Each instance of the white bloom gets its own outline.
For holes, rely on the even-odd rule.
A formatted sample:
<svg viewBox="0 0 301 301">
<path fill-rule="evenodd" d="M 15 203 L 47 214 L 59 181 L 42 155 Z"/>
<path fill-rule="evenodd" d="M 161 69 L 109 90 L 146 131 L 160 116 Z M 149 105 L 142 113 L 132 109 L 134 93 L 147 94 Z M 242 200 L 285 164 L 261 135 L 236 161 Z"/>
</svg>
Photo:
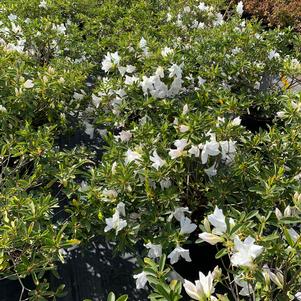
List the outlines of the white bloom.
<svg viewBox="0 0 301 301">
<path fill-rule="evenodd" d="M 155 151 L 154 149 L 152 157 L 151 155 L 150 158 L 150 159 L 153 163 L 152 162 L 152 167 L 153 167 L 158 170 L 158 169 L 166 164 L 166 161 L 160 158 L 159 154 L 158 156 L 156 149 Z"/>
<path fill-rule="evenodd" d="M 148 253 L 148 257 L 152 258 L 153 259 L 160 257 L 161 257 L 162 253 L 162 248 L 161 244 L 156 244 L 148 243 L 144 246 L 148 249 L 149 249 Z"/>
<path fill-rule="evenodd" d="M 88 122 L 86 121 L 84 121 L 85 131 L 86 134 L 90 136 L 90 139 L 93 139 L 94 135 L 94 126 Z"/>
<path fill-rule="evenodd" d="M 180 234 L 189 234 L 193 232 L 197 227 L 197 225 L 191 222 L 191 221 L 188 217 L 182 216 L 181 220 L 180 221 L 181 231 L 180 229 Z"/>
<path fill-rule="evenodd" d="M 277 207 L 275 210 L 275 214 L 278 220 L 280 220 L 283 216 L 283 215 L 279 209 Z"/>
<path fill-rule="evenodd" d="M 174 149 L 170 149 L 169 154 L 172 159 L 175 159 L 179 157 L 184 155 L 186 152 L 184 150 L 188 143 L 187 144 L 187 139 L 186 139 L 175 140 L 174 145 L 178 148 Z"/>
<path fill-rule="evenodd" d="M 173 212 L 169 218 L 170 220 L 173 217 L 175 217 L 176 220 L 181 221 L 182 217 L 185 217 L 185 212 L 188 213 L 192 213 L 190 212 L 188 207 L 179 207 L 177 208 L 176 208 L 174 212 Z"/>
<path fill-rule="evenodd" d="M 169 78 L 171 78 L 175 76 L 176 77 L 181 78 L 182 76 L 182 72 L 183 62 L 181 65 L 173 64 L 169 69 Z"/>
<path fill-rule="evenodd" d="M 202 164 L 206 164 L 209 156 L 217 156 L 220 152 L 219 147 L 219 143 L 216 141 L 214 136 L 211 136 L 211 140 L 206 142 L 203 148 L 201 155 Z"/>
<path fill-rule="evenodd" d="M 297 292 L 295 295 L 295 298 L 299 301 L 301 301 L 301 292 Z"/>
<path fill-rule="evenodd" d="M 164 68 L 162 66 L 158 66 L 156 70 L 155 75 L 156 75 L 161 78 L 164 78 Z"/>
<path fill-rule="evenodd" d="M 102 194 L 106 197 L 105 200 L 108 201 L 111 199 L 116 199 L 118 195 L 118 192 L 117 191 L 113 189 L 109 189 L 105 188 L 102 192 Z"/>
<path fill-rule="evenodd" d="M 184 285 L 183 285 L 186 292 L 192 299 L 197 300 L 209 300 L 209 299 L 214 292 L 214 283 L 213 285 L 214 278 L 213 274 L 209 271 L 207 276 L 206 276 L 201 272 L 199 272 L 199 280 L 195 281 L 195 284 L 185 279 L 184 281 Z"/>
<path fill-rule="evenodd" d="M 119 202 L 116 207 L 116 209 L 119 213 L 121 216 L 125 216 L 126 215 L 125 210 L 125 204 L 123 202 Z"/>
<path fill-rule="evenodd" d="M 145 37 L 142 37 L 139 43 L 140 48 L 142 48 L 142 49 L 146 47 L 147 45 L 147 41 L 143 38 Z"/>
<path fill-rule="evenodd" d="M 216 161 L 212 166 L 206 169 L 204 169 L 204 172 L 210 177 L 216 176 L 217 172 L 216 165 Z"/>
<path fill-rule="evenodd" d="M 82 100 L 84 98 L 85 94 L 86 93 L 82 93 L 74 92 L 73 97 L 75 100 Z M 82 89 L 81 92 L 84 92 Z"/>
<path fill-rule="evenodd" d="M 223 239 L 219 236 L 208 232 L 204 232 L 200 234 L 199 233 L 199 238 L 208 243 L 212 245 L 214 245 L 218 243 L 223 241 Z"/>
<path fill-rule="evenodd" d="M 107 53 L 102 62 L 102 71 L 103 69 L 106 73 L 107 72 L 115 65 L 119 65 L 120 59 L 118 52 L 112 53 L 107 52 Z"/>
<path fill-rule="evenodd" d="M 29 89 L 34 87 L 34 85 L 33 81 L 28 79 L 28 80 L 25 81 L 23 85 L 25 89 L 26 88 Z"/>
<path fill-rule="evenodd" d="M 133 77 L 126 75 L 124 83 L 127 85 L 132 85 L 139 82 L 139 78 L 135 76 L 131 76 Z"/>
<path fill-rule="evenodd" d="M 102 99 L 94 94 L 92 94 L 92 101 L 93 105 L 97 108 L 99 107 L 101 100 Z"/>
<path fill-rule="evenodd" d="M 244 10 L 243 9 L 243 3 L 244 2 L 240 1 L 237 6 L 236 8 L 236 12 L 241 16 L 242 15 Z"/>
<path fill-rule="evenodd" d="M 177 246 L 168 256 L 169 260 L 170 258 L 170 263 L 173 264 L 177 262 L 180 258 L 181 257 L 187 261 L 187 262 L 191 262 L 191 259 L 189 254 L 189 250 L 185 249 L 181 247 Z"/>
<path fill-rule="evenodd" d="M 250 236 L 247 237 L 244 241 L 244 242 L 241 241 L 238 236 L 235 236 L 234 241 L 234 252 L 235 252 L 231 257 L 231 263 L 235 266 L 251 266 L 253 262 L 254 259 L 260 255 L 263 251 L 263 247 L 258 245 L 254 245 L 255 239 Z"/>
<path fill-rule="evenodd" d="M 11 15 L 8 15 L 8 19 L 11 21 L 15 21 L 17 18 L 17 16 L 13 14 L 9 14 Z"/>
<path fill-rule="evenodd" d="M 39 5 L 40 8 L 47 8 L 47 2 L 44 0 L 42 0 Z"/>
<path fill-rule="evenodd" d="M 138 153 L 129 149 L 126 153 L 125 164 L 127 164 L 133 161 L 135 161 L 135 162 L 141 159 L 141 155 Z"/>
<path fill-rule="evenodd" d="M 222 159 L 223 160 L 227 163 L 231 163 L 233 161 L 235 153 L 236 153 L 236 149 L 235 147 L 236 141 L 228 140 L 230 141 L 220 141 L 219 143 L 221 147 Z"/>
<path fill-rule="evenodd" d="M 206 81 L 206 80 L 199 76 L 198 77 L 198 82 L 199 86 L 202 86 Z"/>
<path fill-rule="evenodd" d="M 274 57 L 276 59 L 280 57 L 279 53 L 274 50 L 270 51 L 268 55 L 268 59 L 272 60 Z"/>
<path fill-rule="evenodd" d="M 161 51 L 161 55 L 164 57 L 168 56 L 169 54 L 173 53 L 173 49 L 169 48 L 170 47 L 166 47 Z"/>
<path fill-rule="evenodd" d="M 119 133 L 120 134 L 114 137 L 118 140 L 120 139 L 123 142 L 127 142 L 131 140 L 129 139 L 131 139 L 133 135 L 132 135 L 131 131 L 125 131 L 123 130 Z"/>
<path fill-rule="evenodd" d="M 167 189 L 171 186 L 171 182 L 169 178 L 165 179 L 164 179 L 160 181 L 160 185 L 162 190 Z"/>
<path fill-rule="evenodd" d="M 189 109 L 188 104 L 185 104 L 183 107 L 183 109 L 182 114 L 185 115 L 189 112 Z"/>
<path fill-rule="evenodd" d="M 198 4 L 198 9 L 201 11 L 207 11 L 208 9 L 208 7 L 204 4 L 206 3 L 200 2 L 199 6 Z"/>
<path fill-rule="evenodd" d="M 126 72 L 128 73 L 132 73 L 136 71 L 136 67 L 132 65 L 127 65 L 126 68 Z"/>
<path fill-rule="evenodd" d="M 120 71 L 121 76 L 124 76 L 126 72 L 126 67 L 122 66 L 119 66 L 118 69 L 119 73 Z"/>
<path fill-rule="evenodd" d="M 195 145 L 191 146 L 190 150 L 187 152 L 191 155 L 195 155 L 193 156 L 198 157 L 200 156 L 200 149 L 202 148 L 202 144 L 198 145 Z"/>
<path fill-rule="evenodd" d="M 2 105 L 0 105 L 0 112 L 5 113 L 7 112 L 7 109 Z"/>
<path fill-rule="evenodd" d="M 181 133 L 185 133 L 185 132 L 189 131 L 189 126 L 185 125 L 179 125 L 179 130 Z"/>
<path fill-rule="evenodd" d="M 235 126 L 239 126 L 241 123 L 241 118 L 239 117 L 237 117 L 231 121 L 231 125 Z"/>
<path fill-rule="evenodd" d="M 227 228 L 227 227 L 224 214 L 223 213 L 222 209 L 220 209 L 216 206 L 213 214 L 210 214 L 208 217 L 209 222 L 215 227 L 212 232 L 215 234 L 220 235 L 224 234 L 226 232 Z"/>
<path fill-rule="evenodd" d="M 136 279 L 136 287 L 137 289 L 141 289 L 144 288 L 147 282 L 147 279 L 146 274 L 144 271 L 140 273 L 133 276 L 134 279 Z"/>
<path fill-rule="evenodd" d="M 104 230 L 106 232 L 107 232 L 113 229 L 116 231 L 116 234 L 121 230 L 127 226 L 127 221 L 120 218 L 120 213 L 117 209 L 116 211 L 112 217 L 113 218 L 106 218 L 105 220 L 107 225 Z"/>
<path fill-rule="evenodd" d="M 235 280 L 235 283 L 239 285 L 239 286 L 243 288 L 240 290 L 239 295 L 244 296 L 249 296 L 253 293 L 253 289 L 251 285 L 247 282 L 238 278 L 239 277 L 235 277 L 234 282 Z"/>
</svg>

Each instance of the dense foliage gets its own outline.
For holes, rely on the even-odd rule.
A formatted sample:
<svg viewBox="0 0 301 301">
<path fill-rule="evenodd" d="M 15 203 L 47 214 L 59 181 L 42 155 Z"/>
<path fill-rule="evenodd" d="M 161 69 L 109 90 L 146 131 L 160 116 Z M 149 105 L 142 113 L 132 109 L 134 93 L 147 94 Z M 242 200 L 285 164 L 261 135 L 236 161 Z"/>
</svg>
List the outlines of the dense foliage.
<svg viewBox="0 0 301 301">
<path fill-rule="evenodd" d="M 222 271 L 218 267 L 206 276 L 200 270 L 200 279 L 194 284 L 186 280 L 183 285 L 188 295 L 194 300 L 286 300 L 301 299 L 300 223 L 301 203 L 300 191 L 301 165 L 301 95 L 295 88 L 301 73 L 300 37 L 289 29 L 264 30 L 256 21 L 244 21 L 242 1 L 234 8 L 225 1 L 121 1 L 3 0 L 0 4 L 1 99 L 0 110 L 0 203 L 1 207 L 0 242 L 0 277 L 18 280 L 22 288 L 21 300 L 54 300 L 63 293 L 63 287 L 49 288 L 44 272 L 56 273 L 56 263 L 64 260 L 66 249 L 87 243 L 92 237 L 101 236 L 116 242 L 116 251 L 136 251 L 137 243 L 144 244 L 145 250 L 140 255 L 143 271 L 135 276 L 138 288 L 143 288 L 148 281 L 153 290 L 150 300 L 181 300 L 181 281 L 170 279 L 172 265 L 179 260 L 191 261 L 186 243 L 209 243 L 217 246 L 217 257 L 224 266 Z M 80 130 L 92 141 L 72 148 L 61 143 Z M 228 288 L 228 294 L 214 294 L 214 286 L 218 281 Z M 36 287 L 32 289 L 24 286 L 23 278 L 31 276 Z M 112 292 L 108 300 L 116 300 Z"/>
</svg>

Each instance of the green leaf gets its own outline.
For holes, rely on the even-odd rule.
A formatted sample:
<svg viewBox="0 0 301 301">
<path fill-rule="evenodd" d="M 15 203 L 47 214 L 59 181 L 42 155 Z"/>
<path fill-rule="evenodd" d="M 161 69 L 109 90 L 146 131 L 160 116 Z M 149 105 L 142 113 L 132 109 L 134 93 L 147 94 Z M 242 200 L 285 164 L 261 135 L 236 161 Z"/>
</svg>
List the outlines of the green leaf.
<svg viewBox="0 0 301 301">
<path fill-rule="evenodd" d="M 116 300 L 115 295 L 113 292 L 110 292 L 108 296 L 107 301 L 115 301 Z"/>
<path fill-rule="evenodd" d="M 226 255 L 228 252 L 226 248 L 224 248 L 220 250 L 216 253 L 215 258 L 218 259 Z"/>
<path fill-rule="evenodd" d="M 166 256 L 167 255 L 163 254 L 160 259 L 159 266 L 159 270 L 161 273 L 164 269 L 166 260 Z"/>
<path fill-rule="evenodd" d="M 116 301 L 126 301 L 128 299 L 128 295 L 123 295 L 119 297 Z"/>
<path fill-rule="evenodd" d="M 301 218 L 299 217 L 283 217 L 279 222 L 283 224 L 292 224 L 301 223 Z"/>
</svg>

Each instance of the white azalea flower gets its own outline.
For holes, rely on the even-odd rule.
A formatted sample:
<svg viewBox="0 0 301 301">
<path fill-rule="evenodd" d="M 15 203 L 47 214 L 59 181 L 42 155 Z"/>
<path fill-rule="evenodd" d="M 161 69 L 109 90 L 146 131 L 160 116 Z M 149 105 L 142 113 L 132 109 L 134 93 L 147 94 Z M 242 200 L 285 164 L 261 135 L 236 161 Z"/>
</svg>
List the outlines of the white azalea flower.
<svg viewBox="0 0 301 301">
<path fill-rule="evenodd" d="M 145 272 L 144 271 L 140 273 L 133 276 L 134 279 L 136 279 L 136 287 L 137 289 L 141 289 L 144 288 L 147 282 L 147 277 Z"/>
<path fill-rule="evenodd" d="M 220 141 L 219 143 L 221 147 L 222 161 L 223 159 L 226 163 L 231 163 L 234 159 L 234 157 L 236 152 L 236 148 L 235 147 L 236 141 L 232 141 L 231 139 L 228 141 Z"/>
<path fill-rule="evenodd" d="M 153 244 L 149 242 L 144 246 L 148 249 L 149 249 L 148 253 L 148 257 L 152 258 L 153 259 L 160 257 L 161 257 L 162 253 L 162 248 L 161 244 Z"/>
<path fill-rule="evenodd" d="M 201 156 L 202 164 L 206 164 L 209 156 L 217 156 L 220 152 L 219 147 L 219 143 L 216 141 L 214 136 L 211 136 L 211 140 L 206 142 L 202 150 Z"/>
<path fill-rule="evenodd" d="M 29 89 L 34 87 L 34 85 L 33 81 L 28 79 L 28 80 L 25 81 L 23 85 L 24 88 Z"/>
<path fill-rule="evenodd" d="M 133 161 L 135 161 L 135 162 L 141 159 L 141 155 L 135 151 L 133 151 L 129 149 L 126 153 L 125 164 L 127 164 Z"/>
<path fill-rule="evenodd" d="M 135 76 L 131 76 L 133 77 L 126 75 L 124 83 L 127 85 L 132 85 L 139 82 L 139 78 Z"/>
<path fill-rule="evenodd" d="M 120 141 L 125 142 L 131 141 L 129 140 L 131 139 L 133 135 L 132 135 L 131 131 L 125 131 L 123 130 L 119 133 L 120 134 L 114 137 L 118 140 L 122 140 Z"/>
<path fill-rule="evenodd" d="M 176 77 L 181 78 L 182 76 L 182 72 L 183 62 L 181 65 L 173 64 L 169 69 L 169 78 L 171 78 L 175 76 Z"/>
<path fill-rule="evenodd" d="M 239 117 L 234 118 L 231 122 L 231 125 L 235 126 L 239 126 L 241 123 L 241 118 Z"/>
<path fill-rule="evenodd" d="M 47 8 L 47 2 L 44 0 L 42 0 L 39 5 L 40 8 Z"/>
<path fill-rule="evenodd" d="M 125 210 L 125 204 L 123 202 L 119 202 L 116 207 L 116 209 L 119 213 L 121 216 L 125 216 L 126 215 Z"/>
<path fill-rule="evenodd" d="M 274 50 L 271 50 L 268 55 L 268 59 L 271 60 L 275 58 L 276 59 L 278 59 L 280 56 L 280 54 Z"/>
<path fill-rule="evenodd" d="M 94 94 L 92 94 L 92 101 L 93 105 L 97 108 L 99 107 L 101 100 L 102 99 Z"/>
<path fill-rule="evenodd" d="M 208 8 L 205 4 L 204 2 L 200 2 L 199 6 L 198 4 L 198 9 L 201 11 L 207 11 L 208 9 Z"/>
<path fill-rule="evenodd" d="M 297 292 L 295 295 L 295 298 L 299 301 L 301 301 L 301 292 Z"/>
<path fill-rule="evenodd" d="M 102 200 L 106 202 L 113 200 L 111 199 L 116 199 L 118 195 L 118 192 L 117 191 L 113 189 L 109 189 L 105 188 L 102 192 L 102 193 L 105 198 Z"/>
<path fill-rule="evenodd" d="M 154 163 L 152 163 L 152 168 L 153 166 L 156 170 L 160 170 L 158 169 L 166 164 L 166 161 L 164 160 L 158 155 L 156 150 L 154 150 L 152 156 L 150 156 L 150 160 Z"/>
<path fill-rule="evenodd" d="M 179 223 L 184 216 L 185 218 L 185 212 L 188 213 L 192 213 L 190 212 L 188 207 L 179 207 L 177 208 L 176 208 L 174 212 L 169 216 L 169 220 L 171 220 L 173 216 L 178 222 L 179 220 Z"/>
<path fill-rule="evenodd" d="M 168 56 L 169 54 L 173 53 L 173 49 L 169 48 L 170 47 L 166 47 L 161 51 L 161 55 L 164 57 Z"/>
<path fill-rule="evenodd" d="M 168 178 L 166 179 L 164 179 L 160 181 L 160 185 L 162 190 L 167 189 L 172 185 L 170 184 L 172 184 L 170 179 Z"/>
<path fill-rule="evenodd" d="M 243 2 L 241 1 L 237 4 L 236 11 L 241 17 L 244 11 L 243 8 Z"/>
<path fill-rule="evenodd" d="M 102 62 L 102 71 L 103 69 L 106 73 L 107 72 L 115 65 L 119 66 L 120 58 L 118 52 L 112 53 L 107 52 L 107 53 Z"/>
<path fill-rule="evenodd" d="M 188 217 L 182 216 L 181 220 L 180 221 L 181 231 L 180 229 L 180 234 L 189 234 L 193 232 L 197 227 L 197 225 L 191 222 L 191 221 Z"/>
<path fill-rule="evenodd" d="M 185 279 L 184 281 L 184 285 L 183 285 L 186 292 L 193 300 L 209 300 L 209 297 L 212 301 L 211 296 L 214 292 L 214 283 L 213 285 L 214 278 L 213 274 L 209 271 L 206 277 L 202 272 L 199 272 L 199 280 L 195 281 L 195 284 Z"/>
<path fill-rule="evenodd" d="M 94 126 L 88 122 L 86 121 L 84 121 L 85 131 L 86 134 L 89 135 L 90 139 L 93 139 L 94 135 Z"/>
<path fill-rule="evenodd" d="M 217 235 L 221 235 L 225 233 L 227 229 L 227 226 L 224 214 L 223 213 L 222 209 L 220 209 L 216 206 L 214 211 L 212 215 L 211 213 L 208 217 L 209 222 L 215 227 L 212 232 Z"/>
<path fill-rule="evenodd" d="M 253 293 L 253 289 L 251 285 L 247 282 L 238 278 L 239 277 L 235 277 L 234 282 L 235 280 L 235 283 L 241 287 L 242 287 L 242 288 L 239 293 L 239 295 L 244 296 L 249 296 Z"/>
<path fill-rule="evenodd" d="M 185 115 L 188 113 L 189 113 L 189 109 L 188 104 L 185 104 L 183 107 L 183 109 L 182 114 Z"/>
<path fill-rule="evenodd" d="M 217 174 L 216 164 L 215 162 L 212 166 L 206 169 L 204 169 L 204 172 L 210 177 L 216 176 Z"/>
<path fill-rule="evenodd" d="M 159 66 L 158 67 L 156 70 L 155 75 L 161 78 L 164 78 L 164 71 L 163 67 Z"/>
<path fill-rule="evenodd" d="M 143 38 L 145 37 L 142 37 L 139 43 L 140 48 L 142 48 L 142 49 L 146 47 L 147 45 L 147 41 Z"/>
<path fill-rule="evenodd" d="M 7 112 L 7 109 L 2 105 L 0 105 L 0 112 L 5 113 Z"/>
<path fill-rule="evenodd" d="M 179 130 L 181 133 L 185 133 L 185 132 L 189 131 L 189 126 L 185 125 L 179 125 Z"/>
<path fill-rule="evenodd" d="M 189 254 L 189 250 L 185 249 L 181 247 L 177 246 L 168 256 L 169 259 L 171 264 L 175 264 L 180 258 L 181 257 L 187 261 L 187 262 L 191 262 L 191 259 Z"/>
<path fill-rule="evenodd" d="M 202 144 L 198 144 L 200 145 L 195 145 L 191 146 L 190 150 L 187 152 L 191 155 L 195 155 L 193 156 L 198 157 L 200 156 L 200 151 L 203 146 Z"/>
<path fill-rule="evenodd" d="M 235 235 L 234 242 L 234 253 L 231 257 L 231 262 L 233 266 L 251 266 L 253 262 L 254 259 L 260 255 L 263 251 L 263 247 L 258 245 L 254 245 L 255 239 L 250 236 L 249 236 L 242 242 L 237 235 L 236 237 Z"/>
<path fill-rule="evenodd" d="M 186 152 L 185 153 L 184 149 L 187 145 L 188 144 L 187 139 L 186 139 L 175 140 L 174 145 L 178 148 L 176 149 L 170 149 L 169 154 L 171 158 L 171 159 L 175 159 L 179 157 L 184 155 Z"/>
<path fill-rule="evenodd" d="M 105 220 L 107 225 L 104 230 L 106 232 L 107 232 L 113 229 L 116 231 L 116 236 L 117 234 L 117 233 L 127 226 L 127 221 L 120 218 L 120 214 L 118 210 L 116 210 L 116 211 L 112 217 L 113 218 L 106 218 Z"/>
</svg>

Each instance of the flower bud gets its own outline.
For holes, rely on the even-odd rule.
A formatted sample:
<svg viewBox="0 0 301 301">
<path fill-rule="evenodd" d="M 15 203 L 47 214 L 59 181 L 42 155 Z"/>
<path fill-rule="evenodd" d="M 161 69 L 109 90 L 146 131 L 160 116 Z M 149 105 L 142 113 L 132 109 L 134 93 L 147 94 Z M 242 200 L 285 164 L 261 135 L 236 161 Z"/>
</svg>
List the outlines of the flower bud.
<svg viewBox="0 0 301 301">
<path fill-rule="evenodd" d="M 278 220 L 280 220 L 283 216 L 281 212 L 277 207 L 275 210 L 275 214 Z"/>
<path fill-rule="evenodd" d="M 199 238 L 200 238 L 204 241 L 212 245 L 214 245 L 218 243 L 218 242 L 222 242 L 223 240 L 222 238 L 214 234 L 206 232 L 202 232 L 204 233 L 199 234 Z"/>
<path fill-rule="evenodd" d="M 286 217 L 290 217 L 291 215 L 291 207 L 289 205 L 285 208 L 284 212 L 284 216 Z"/>
<path fill-rule="evenodd" d="M 204 227 L 207 232 L 211 232 L 210 222 L 209 221 L 207 217 L 205 217 L 204 222 Z"/>
</svg>

